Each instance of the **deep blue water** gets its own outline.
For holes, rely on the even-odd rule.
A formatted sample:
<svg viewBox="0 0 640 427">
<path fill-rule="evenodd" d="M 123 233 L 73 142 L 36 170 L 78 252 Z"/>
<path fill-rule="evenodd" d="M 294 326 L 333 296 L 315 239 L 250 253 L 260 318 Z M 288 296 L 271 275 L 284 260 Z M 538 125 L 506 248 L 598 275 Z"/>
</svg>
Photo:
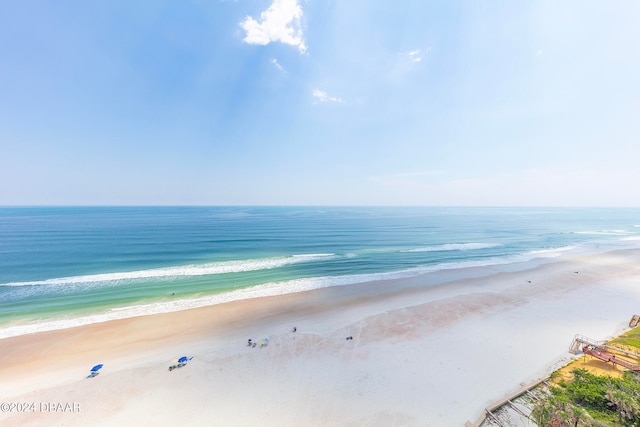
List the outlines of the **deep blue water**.
<svg viewBox="0 0 640 427">
<path fill-rule="evenodd" d="M 40 207 L 36 208 L 0 208 L 0 328 L 12 325 L 71 318 L 99 313 L 136 314 L 125 307 L 146 306 L 145 310 L 161 311 L 169 307 L 165 303 L 225 294 L 237 289 L 284 292 L 361 282 L 379 278 L 407 277 L 453 267 L 514 264 L 574 251 L 616 249 L 640 244 L 640 210 L 617 208 L 454 208 L 408 207 Z"/>
</svg>

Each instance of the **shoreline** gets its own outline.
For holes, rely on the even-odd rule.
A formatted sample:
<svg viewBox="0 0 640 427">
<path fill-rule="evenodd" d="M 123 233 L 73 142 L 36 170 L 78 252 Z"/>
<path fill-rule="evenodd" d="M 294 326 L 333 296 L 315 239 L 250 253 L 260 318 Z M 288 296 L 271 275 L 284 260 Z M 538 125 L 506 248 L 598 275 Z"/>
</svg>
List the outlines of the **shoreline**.
<svg viewBox="0 0 640 427">
<path fill-rule="evenodd" d="M 224 304 L 231 302 L 258 298 L 275 297 L 333 287 L 368 286 L 373 283 L 391 283 L 395 286 L 414 283 L 418 286 L 431 286 L 459 281 L 463 278 L 476 279 L 499 272 L 514 272 L 525 271 L 543 264 L 552 263 L 567 257 L 578 257 L 595 253 L 593 248 L 583 247 L 578 249 L 574 247 L 564 247 L 544 251 L 530 252 L 489 259 L 483 261 L 473 260 L 461 262 L 439 263 L 432 266 L 423 266 L 412 269 L 355 275 L 351 275 L 287 280 L 283 282 L 273 282 L 206 295 L 177 298 L 173 299 L 170 295 L 152 297 L 157 301 L 151 302 L 140 301 L 130 305 L 106 308 L 93 312 L 76 313 L 69 315 L 46 318 L 39 322 L 31 322 L 25 319 L 9 320 L 0 326 L 0 340 L 11 337 L 83 326 L 123 319 L 176 312 Z M 615 248 L 611 247 L 609 251 L 626 250 L 630 248 Z M 564 249 L 572 249 L 571 255 L 562 253 Z"/>
<path fill-rule="evenodd" d="M 237 301 L 170 313 L 156 314 L 1 339 L 0 366 L 0 397 L 4 401 L 64 402 L 79 403 L 82 410 L 74 413 L 1 413 L 2 425 L 85 424 L 98 417 L 98 425 L 116 425 L 124 421 L 168 425 L 182 420 L 200 426 L 217 419 L 222 425 L 388 425 L 392 424 L 445 426 L 460 425 L 476 417 L 491 402 L 567 362 L 569 342 L 576 333 L 605 338 L 624 331 L 624 319 L 640 301 L 640 250 L 630 249 L 545 263 L 530 270 L 492 273 L 420 288 L 420 278 L 396 279 L 393 290 L 386 281 L 311 290 L 305 292 Z M 170 360 L 184 354 L 195 357 L 187 366 L 170 374 L 166 371 Z M 247 337 L 257 340 L 270 336 L 270 345 L 264 348 L 246 348 Z M 88 369 L 98 362 L 106 365 L 96 378 L 84 379 Z M 214 409 L 205 409 L 209 401 L 224 403 Z M 598 303 L 603 310 L 587 310 Z M 289 332 L 294 324 L 299 332 Z"/>
</svg>

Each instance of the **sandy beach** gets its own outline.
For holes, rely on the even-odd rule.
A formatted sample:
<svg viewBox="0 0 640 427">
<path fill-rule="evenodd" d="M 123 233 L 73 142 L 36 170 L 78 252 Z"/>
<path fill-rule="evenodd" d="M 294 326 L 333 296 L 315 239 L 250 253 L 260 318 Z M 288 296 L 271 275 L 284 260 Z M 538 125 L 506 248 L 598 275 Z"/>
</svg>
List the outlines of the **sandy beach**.
<svg viewBox="0 0 640 427">
<path fill-rule="evenodd" d="M 575 333 L 602 340 L 625 331 L 630 316 L 640 313 L 640 250 L 628 250 L 571 259 L 560 259 L 525 271 L 501 272 L 485 267 L 458 275 L 464 279 L 429 286 L 427 276 L 392 282 L 374 282 L 236 302 L 166 314 L 133 318 L 0 340 L 0 400 L 3 404 L 0 422 L 3 426 L 166 426 L 463 426 L 467 420 L 475 420 L 485 407 L 505 395 L 565 364 L 570 358 L 568 348 Z M 169 372 L 170 360 L 185 355 L 194 357 L 186 366 Z M 99 362 L 105 366 L 95 378 L 86 379 L 89 369 Z M 268 346 L 247 347 L 248 337 L 258 342 L 268 336 Z"/>
</svg>

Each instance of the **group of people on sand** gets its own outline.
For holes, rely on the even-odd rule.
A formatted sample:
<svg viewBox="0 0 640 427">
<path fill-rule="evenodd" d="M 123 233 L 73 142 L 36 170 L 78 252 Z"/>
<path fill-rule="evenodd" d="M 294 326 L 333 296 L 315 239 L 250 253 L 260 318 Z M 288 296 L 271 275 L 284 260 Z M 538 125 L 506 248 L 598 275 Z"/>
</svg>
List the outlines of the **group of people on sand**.
<svg viewBox="0 0 640 427">
<path fill-rule="evenodd" d="M 268 346 L 269 342 L 269 337 L 267 337 L 261 340 L 260 341 L 260 347 Z M 252 348 L 256 347 L 258 343 L 257 343 L 250 338 L 249 338 L 247 342 L 247 346 Z M 293 326 L 291 330 L 292 334 L 297 332 L 297 327 Z M 353 340 L 353 336 L 347 336 L 346 339 L 347 341 L 351 341 Z"/>
<path fill-rule="evenodd" d="M 260 347 L 264 347 L 268 345 L 269 343 L 269 337 L 267 337 L 260 340 Z M 252 347 L 252 348 L 256 347 L 258 343 L 257 343 L 250 338 L 249 337 L 247 344 L 248 347 Z"/>
<path fill-rule="evenodd" d="M 269 343 L 269 337 L 267 337 L 261 340 L 260 341 L 260 347 L 264 347 L 268 345 Z M 252 347 L 252 348 L 256 347 L 258 343 L 257 343 L 250 338 L 249 337 L 247 344 L 248 347 Z M 293 333 L 297 332 L 297 327 L 293 326 L 291 330 L 292 334 Z"/>
<path fill-rule="evenodd" d="M 186 366 L 187 362 L 188 362 L 194 358 L 191 356 L 182 356 L 182 357 L 176 360 L 172 361 L 172 365 L 168 368 L 169 372 L 170 372 L 178 368 L 180 368 Z"/>
</svg>

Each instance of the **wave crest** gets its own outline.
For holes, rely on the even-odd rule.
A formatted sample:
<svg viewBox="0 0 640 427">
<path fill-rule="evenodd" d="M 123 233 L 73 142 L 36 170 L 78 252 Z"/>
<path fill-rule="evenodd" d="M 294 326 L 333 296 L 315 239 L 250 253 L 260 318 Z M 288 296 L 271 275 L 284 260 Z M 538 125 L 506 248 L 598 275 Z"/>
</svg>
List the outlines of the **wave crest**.
<svg viewBox="0 0 640 427">
<path fill-rule="evenodd" d="M 456 251 L 475 250 L 484 249 L 502 246 L 501 244 L 495 243 L 452 243 L 450 244 L 445 244 L 436 246 L 432 246 L 416 248 L 402 251 L 403 252 L 427 252 L 450 251 Z"/>
<path fill-rule="evenodd" d="M 54 285 L 71 285 L 108 282 L 116 282 L 152 279 L 164 279 L 182 277 L 202 276 L 272 269 L 294 264 L 327 259 L 334 257 L 334 254 L 301 254 L 289 256 L 258 259 L 226 261 L 151 269 L 126 272 L 119 272 L 48 279 L 40 281 L 16 282 L 1 284 L 0 286 L 31 286 Z"/>
</svg>

